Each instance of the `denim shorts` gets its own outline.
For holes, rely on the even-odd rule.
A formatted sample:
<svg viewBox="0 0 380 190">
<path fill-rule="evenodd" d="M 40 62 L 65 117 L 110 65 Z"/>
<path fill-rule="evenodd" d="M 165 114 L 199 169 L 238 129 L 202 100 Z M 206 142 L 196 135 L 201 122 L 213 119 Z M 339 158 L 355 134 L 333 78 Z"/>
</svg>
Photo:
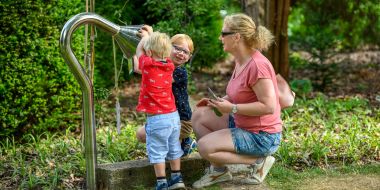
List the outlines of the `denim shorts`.
<svg viewBox="0 0 380 190">
<path fill-rule="evenodd" d="M 236 128 L 234 121 L 234 119 L 230 114 L 229 118 L 229 122 L 228 126 L 230 129 L 232 137 L 232 140 L 234 144 L 235 150 L 238 154 L 249 155 L 260 157 L 263 157 L 271 155 L 277 150 L 280 144 L 281 136 L 281 132 L 272 134 L 262 131 L 261 130 L 258 134 L 250 132 L 244 129 Z"/>
<path fill-rule="evenodd" d="M 159 163 L 163 163 L 167 160 L 174 160 L 180 158 L 183 154 L 180 144 L 179 138 L 180 132 L 180 119 L 177 111 L 172 113 L 149 116 L 147 116 L 147 122 L 145 127 L 146 133 L 146 147 L 149 159 L 151 164 Z"/>
</svg>

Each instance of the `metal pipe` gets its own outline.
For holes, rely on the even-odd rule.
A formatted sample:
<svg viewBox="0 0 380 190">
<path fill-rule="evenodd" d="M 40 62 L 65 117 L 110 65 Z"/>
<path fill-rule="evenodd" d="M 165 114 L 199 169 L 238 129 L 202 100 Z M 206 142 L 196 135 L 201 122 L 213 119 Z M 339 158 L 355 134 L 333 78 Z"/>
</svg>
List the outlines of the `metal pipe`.
<svg viewBox="0 0 380 190">
<path fill-rule="evenodd" d="M 82 113 L 82 123 L 84 126 L 84 143 L 86 166 L 86 189 L 96 189 L 96 175 L 95 171 L 97 166 L 96 153 L 96 126 L 95 121 L 94 98 L 93 86 L 92 82 L 74 54 L 71 47 L 71 41 L 72 35 L 80 25 L 89 23 L 94 24 L 104 31 L 114 36 L 119 46 L 125 57 L 131 57 L 134 53 L 140 39 L 137 35 L 138 31 L 141 26 L 119 26 L 94 13 L 81 13 L 74 16 L 66 22 L 61 32 L 60 41 L 60 45 L 61 53 L 65 61 L 68 65 L 71 71 L 78 82 L 81 88 L 83 100 Z"/>
</svg>

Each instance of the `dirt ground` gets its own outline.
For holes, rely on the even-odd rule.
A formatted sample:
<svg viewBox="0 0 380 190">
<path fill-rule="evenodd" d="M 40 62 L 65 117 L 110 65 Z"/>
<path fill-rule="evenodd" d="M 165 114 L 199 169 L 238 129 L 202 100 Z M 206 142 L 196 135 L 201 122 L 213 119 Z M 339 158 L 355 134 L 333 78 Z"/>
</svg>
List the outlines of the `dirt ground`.
<svg viewBox="0 0 380 190">
<path fill-rule="evenodd" d="M 309 179 L 307 180 L 301 185 L 299 187 L 300 190 L 379 190 L 380 188 L 380 176 L 370 175 L 343 175 L 345 176 L 341 176 L 332 178 L 322 178 L 322 177 L 314 179 Z"/>
<path fill-rule="evenodd" d="M 333 177 L 322 177 L 310 179 L 307 179 L 301 184 L 296 188 L 299 190 L 380 190 L 380 176 L 370 175 L 343 175 L 345 176 Z M 271 190 L 265 182 L 259 185 L 244 185 L 238 182 L 240 178 L 243 178 L 243 175 L 238 177 L 234 177 L 233 181 L 226 183 L 222 183 L 219 187 L 223 190 Z M 288 187 L 284 189 L 289 189 Z"/>
</svg>

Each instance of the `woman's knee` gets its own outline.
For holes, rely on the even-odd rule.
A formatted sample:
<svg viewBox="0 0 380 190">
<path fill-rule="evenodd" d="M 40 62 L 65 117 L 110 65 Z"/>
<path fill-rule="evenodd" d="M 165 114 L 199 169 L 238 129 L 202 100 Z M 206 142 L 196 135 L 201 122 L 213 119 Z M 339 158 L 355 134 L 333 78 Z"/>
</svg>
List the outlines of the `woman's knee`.
<svg viewBox="0 0 380 190">
<path fill-rule="evenodd" d="M 208 159 L 209 156 L 212 152 L 212 147 L 207 138 L 203 138 L 199 139 L 197 143 L 198 143 L 198 151 L 202 158 L 207 159 Z"/>
<path fill-rule="evenodd" d="M 204 108 L 202 107 L 198 107 L 200 108 L 195 109 L 192 114 L 191 121 L 192 124 L 195 125 L 193 124 L 198 124 L 200 119 L 201 119 L 202 113 Z"/>
<path fill-rule="evenodd" d="M 192 114 L 191 123 L 192 121 L 193 128 L 199 127 L 205 124 L 206 124 L 212 120 L 210 116 L 209 118 L 209 111 L 207 111 L 211 108 L 205 107 L 198 107 Z"/>
<path fill-rule="evenodd" d="M 203 142 L 203 138 L 199 139 L 197 143 L 198 149 L 198 151 L 201 157 L 204 158 L 206 157 L 206 145 L 204 141 Z"/>
</svg>

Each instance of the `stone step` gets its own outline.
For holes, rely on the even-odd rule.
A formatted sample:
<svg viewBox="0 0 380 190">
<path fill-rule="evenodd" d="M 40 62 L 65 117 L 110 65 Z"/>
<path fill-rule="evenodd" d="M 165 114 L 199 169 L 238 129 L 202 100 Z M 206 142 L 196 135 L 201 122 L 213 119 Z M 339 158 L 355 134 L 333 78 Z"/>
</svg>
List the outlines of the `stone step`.
<svg viewBox="0 0 380 190">
<path fill-rule="evenodd" d="M 153 189 L 156 180 L 153 167 L 146 158 L 141 160 L 136 160 L 107 164 L 99 164 L 96 170 L 97 178 L 97 189 L 102 190 L 114 190 Z M 204 173 L 204 169 L 209 166 L 209 162 L 201 158 L 198 153 L 194 153 L 186 158 L 181 159 L 181 169 L 187 189 L 187 190 L 191 190 L 192 183 L 199 179 Z M 241 164 L 227 165 L 233 176 L 233 180 L 231 181 L 218 184 L 218 189 L 227 190 L 265 190 L 269 189 L 266 184 L 256 185 L 248 185 L 240 183 L 241 179 L 246 178 L 250 170 L 246 165 Z M 170 176 L 170 170 L 169 163 L 167 163 L 166 168 L 167 176 Z"/>
<path fill-rule="evenodd" d="M 150 189 L 147 187 L 154 187 L 156 180 L 154 173 L 154 169 L 147 159 L 140 160 L 135 160 L 115 163 L 109 164 L 99 164 L 96 170 L 97 180 L 97 189 L 102 190 L 120 190 L 143 189 Z M 209 166 L 208 162 L 200 157 L 198 153 L 194 153 L 186 158 L 181 159 L 181 169 L 183 176 L 185 182 L 187 186 L 191 186 L 191 183 L 201 177 L 203 173 L 205 168 Z M 170 167 L 169 163 L 166 164 L 167 176 L 171 175 L 170 174 Z"/>
</svg>

